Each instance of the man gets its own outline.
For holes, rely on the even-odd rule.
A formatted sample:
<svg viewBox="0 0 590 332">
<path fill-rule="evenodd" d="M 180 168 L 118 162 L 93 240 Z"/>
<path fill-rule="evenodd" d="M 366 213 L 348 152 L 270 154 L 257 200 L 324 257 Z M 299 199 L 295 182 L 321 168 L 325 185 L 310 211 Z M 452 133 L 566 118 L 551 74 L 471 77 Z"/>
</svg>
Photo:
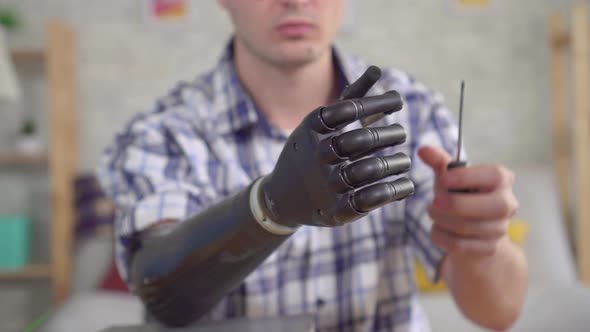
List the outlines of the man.
<svg viewBox="0 0 590 332">
<path fill-rule="evenodd" d="M 216 68 L 191 83 L 180 85 L 174 92 L 159 101 L 155 110 L 136 117 L 107 152 L 99 172 L 104 188 L 119 206 L 120 216 L 117 224 L 119 268 L 135 292 L 143 299 L 149 315 L 166 325 L 187 325 L 198 319 L 225 319 L 242 316 L 255 317 L 314 313 L 319 331 L 425 331 L 429 326 L 419 308 L 413 274 L 416 256 L 432 277 L 445 280 L 455 301 L 466 317 L 482 326 L 503 331 L 514 323 L 523 305 L 527 274 L 524 255 L 506 236 L 508 220 L 515 212 L 518 204 L 512 192 L 513 173 L 498 165 L 478 165 L 446 171 L 453 152 L 457 149 L 456 128 L 438 96 L 403 72 L 387 69 L 377 83 L 379 72 L 359 60 L 342 55 L 332 44 L 342 18 L 343 0 L 218 0 L 234 22 L 235 34 Z M 389 114 L 365 130 L 360 124 L 369 114 Z M 407 154 L 413 160 L 407 178 L 401 177 L 392 182 L 379 181 L 408 170 Z M 451 189 L 472 189 L 475 193 L 455 192 Z M 342 89 L 361 76 L 350 88 Z"/>
</svg>

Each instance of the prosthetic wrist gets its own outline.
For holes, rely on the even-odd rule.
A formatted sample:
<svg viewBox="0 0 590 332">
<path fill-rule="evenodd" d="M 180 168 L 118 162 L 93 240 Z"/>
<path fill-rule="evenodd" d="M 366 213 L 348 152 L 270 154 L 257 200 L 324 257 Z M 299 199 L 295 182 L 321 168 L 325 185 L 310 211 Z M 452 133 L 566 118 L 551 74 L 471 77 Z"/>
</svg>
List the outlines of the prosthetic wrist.
<svg viewBox="0 0 590 332">
<path fill-rule="evenodd" d="M 290 227 L 272 220 L 272 215 L 266 205 L 269 198 L 265 195 L 264 195 L 261 189 L 261 184 L 263 183 L 264 177 L 263 177 L 256 180 L 253 185 L 250 195 L 250 207 L 254 217 L 261 227 L 268 231 L 270 233 L 278 235 L 289 235 L 293 233 L 297 230 L 297 226 L 293 227 Z"/>
<path fill-rule="evenodd" d="M 187 325 L 211 310 L 219 300 L 237 286 L 301 225 L 326 226 L 337 226 L 359 219 L 372 210 L 392 201 L 402 199 L 413 193 L 413 184 L 407 177 L 391 182 L 377 182 L 387 177 L 407 171 L 410 166 L 410 159 L 402 154 L 380 157 L 363 158 L 381 149 L 403 143 L 406 138 L 403 128 L 398 125 L 354 130 L 339 134 L 339 130 L 352 122 L 376 115 L 398 111 L 403 107 L 400 95 L 394 91 L 375 97 L 362 97 L 378 79 L 380 71 L 372 66 L 361 78 L 346 89 L 343 100 L 314 110 L 290 136 L 272 173 L 255 181 L 247 188 L 207 209 L 198 215 L 171 226 L 165 226 L 142 232 L 140 240 L 140 249 L 134 253 L 130 269 L 133 286 L 151 315 L 166 325 L 177 326 Z"/>
</svg>

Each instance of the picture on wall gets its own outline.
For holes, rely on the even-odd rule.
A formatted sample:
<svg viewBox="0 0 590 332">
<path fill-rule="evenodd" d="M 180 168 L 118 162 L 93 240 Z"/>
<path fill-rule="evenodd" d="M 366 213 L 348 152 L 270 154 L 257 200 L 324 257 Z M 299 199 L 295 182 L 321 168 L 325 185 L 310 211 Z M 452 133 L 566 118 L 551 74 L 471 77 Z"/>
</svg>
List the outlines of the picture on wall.
<svg viewBox="0 0 590 332">
<path fill-rule="evenodd" d="M 460 6 L 467 8 L 483 8 L 491 6 L 492 0 L 456 0 L 457 5 Z"/>
<path fill-rule="evenodd" d="M 446 7 L 454 14 L 468 14 L 490 14 L 494 12 L 498 9 L 499 3 L 502 0 L 446 0 Z"/>
<path fill-rule="evenodd" d="M 191 0 L 142 0 L 142 12 L 147 22 L 158 23 L 182 22 L 187 20 L 191 16 L 192 2 Z"/>
</svg>

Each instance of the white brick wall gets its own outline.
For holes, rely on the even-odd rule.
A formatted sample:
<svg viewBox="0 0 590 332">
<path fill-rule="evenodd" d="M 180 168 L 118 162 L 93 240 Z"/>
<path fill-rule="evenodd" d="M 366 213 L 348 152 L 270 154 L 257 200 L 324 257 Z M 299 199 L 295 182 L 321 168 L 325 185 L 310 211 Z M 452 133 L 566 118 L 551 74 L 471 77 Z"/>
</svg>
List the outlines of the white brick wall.
<svg viewBox="0 0 590 332">
<path fill-rule="evenodd" d="M 499 8 L 494 14 L 481 17 L 451 15 L 445 8 L 444 1 L 436 0 L 401 1 L 380 0 L 360 1 L 353 2 L 356 31 L 349 31 L 337 40 L 343 49 L 366 56 L 369 60 L 384 66 L 396 66 L 413 73 L 428 84 L 444 93 L 451 108 L 457 107 L 459 81 L 464 78 L 467 82 L 465 121 L 466 127 L 466 142 L 474 161 L 499 161 L 511 165 L 549 161 L 549 122 L 547 16 L 554 7 L 561 7 L 573 1 L 548 1 L 522 0 L 516 1 L 498 0 Z M 192 22 L 174 30 L 145 24 L 140 17 L 139 0 L 44 0 L 1 0 L 0 4 L 9 4 L 19 9 L 26 17 L 27 29 L 12 37 L 13 45 L 43 44 L 42 28 L 46 18 L 60 16 L 75 25 L 78 32 L 80 49 L 81 163 L 85 169 L 92 168 L 101 150 L 110 140 L 115 131 L 135 112 L 147 108 L 154 98 L 164 93 L 180 79 L 189 79 L 212 65 L 230 31 L 229 21 L 213 1 L 202 1 Z"/>
</svg>

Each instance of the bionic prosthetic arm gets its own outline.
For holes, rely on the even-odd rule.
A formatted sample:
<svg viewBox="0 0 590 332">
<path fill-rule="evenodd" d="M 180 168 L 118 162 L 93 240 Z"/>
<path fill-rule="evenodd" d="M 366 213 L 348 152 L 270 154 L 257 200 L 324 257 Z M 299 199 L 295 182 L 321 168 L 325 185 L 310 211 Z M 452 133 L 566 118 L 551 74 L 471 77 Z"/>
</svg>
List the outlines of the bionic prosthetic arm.
<svg viewBox="0 0 590 332">
<path fill-rule="evenodd" d="M 398 111 L 403 107 L 400 95 L 393 91 L 377 96 L 363 97 L 380 76 L 379 68 L 371 67 L 358 80 L 346 89 L 341 100 L 333 104 L 319 108 L 310 113 L 290 136 L 272 173 L 255 181 L 246 189 L 209 208 L 198 215 L 176 224 L 158 227 L 141 233 L 140 248 L 134 253 L 130 271 L 135 289 L 151 315 L 166 325 L 179 326 L 188 324 L 209 311 L 225 295 L 235 287 L 301 225 L 338 226 L 359 219 L 372 210 L 393 201 L 403 199 L 413 193 L 413 184 L 408 178 L 401 178 L 393 182 L 375 182 L 406 171 L 410 168 L 410 159 L 403 154 L 381 157 L 362 158 L 387 147 L 403 143 L 406 137 L 403 128 L 397 124 L 387 127 L 363 128 L 341 133 L 341 129 L 352 122 L 376 115 Z"/>
</svg>

